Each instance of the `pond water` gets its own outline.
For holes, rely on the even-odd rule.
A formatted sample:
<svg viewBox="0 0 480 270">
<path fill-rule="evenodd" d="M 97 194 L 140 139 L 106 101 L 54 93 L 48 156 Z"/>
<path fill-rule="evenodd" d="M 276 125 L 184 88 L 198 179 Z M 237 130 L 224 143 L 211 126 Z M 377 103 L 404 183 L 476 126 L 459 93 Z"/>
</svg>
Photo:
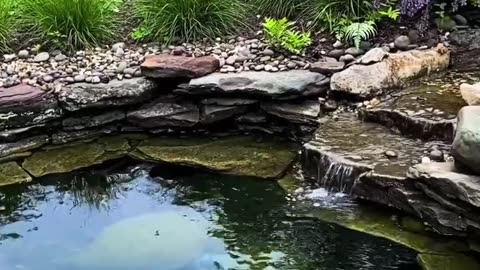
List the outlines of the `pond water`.
<svg viewBox="0 0 480 270">
<path fill-rule="evenodd" d="M 414 252 L 390 241 L 349 230 L 333 224 L 297 215 L 285 192 L 277 183 L 247 178 L 223 176 L 182 169 L 163 168 L 155 170 L 155 177 L 148 174 L 146 168 L 138 167 L 123 170 L 119 173 L 89 171 L 43 178 L 31 185 L 0 188 L 0 269 L 58 270 L 162 270 L 245 269 L 353 270 L 370 269 L 390 269 L 417 270 Z M 344 211 L 356 206 L 347 202 L 336 211 Z"/>
</svg>

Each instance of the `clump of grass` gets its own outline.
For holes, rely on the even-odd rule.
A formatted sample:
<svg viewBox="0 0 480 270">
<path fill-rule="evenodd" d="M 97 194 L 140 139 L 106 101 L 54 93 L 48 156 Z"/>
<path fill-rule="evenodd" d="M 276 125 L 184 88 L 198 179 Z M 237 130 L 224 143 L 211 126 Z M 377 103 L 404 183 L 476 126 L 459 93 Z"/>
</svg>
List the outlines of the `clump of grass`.
<svg viewBox="0 0 480 270">
<path fill-rule="evenodd" d="M 0 0 L 0 51 L 6 51 L 8 48 L 8 44 L 12 38 L 13 34 L 13 30 L 16 29 L 17 19 L 15 16 L 15 4 L 13 0 Z"/>
<path fill-rule="evenodd" d="M 256 13 L 265 16 L 278 19 L 286 17 L 291 18 L 295 17 L 299 11 L 299 5 L 306 0 L 248 0 L 254 9 Z"/>
<path fill-rule="evenodd" d="M 37 38 L 42 42 L 56 47 L 70 49 L 70 50 L 94 46 L 104 42 L 110 42 L 115 36 L 115 30 L 118 29 L 119 21 L 117 17 L 118 9 L 123 0 L 19 0 L 21 3 L 21 18 L 22 22 L 33 36 Z"/>
<path fill-rule="evenodd" d="M 247 9 L 247 5 L 244 0 L 136 0 L 134 11 L 136 15 L 141 21 L 141 25 L 136 29 L 132 35 L 136 40 L 153 40 L 169 42 L 175 39 L 189 42 L 204 38 L 213 39 L 228 34 L 232 34 L 236 32 L 240 26 L 245 26 L 245 18 Z"/>
</svg>

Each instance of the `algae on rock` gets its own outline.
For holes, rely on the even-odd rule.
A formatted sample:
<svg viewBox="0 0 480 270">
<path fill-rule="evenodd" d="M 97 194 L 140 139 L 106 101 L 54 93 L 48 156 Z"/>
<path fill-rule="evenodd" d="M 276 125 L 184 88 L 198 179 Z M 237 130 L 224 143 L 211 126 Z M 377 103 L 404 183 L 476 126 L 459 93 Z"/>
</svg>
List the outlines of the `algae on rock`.
<svg viewBox="0 0 480 270">
<path fill-rule="evenodd" d="M 32 180 L 31 176 L 24 170 L 15 162 L 7 162 L 9 163 L 0 164 L 0 186 L 4 186 L 14 184 L 20 183 L 29 182 Z"/>
<path fill-rule="evenodd" d="M 136 150 L 129 154 L 134 158 L 149 161 L 170 163 L 180 165 L 196 167 L 228 174 L 272 179 L 282 177 L 295 158 L 296 154 L 294 150 L 286 143 L 277 143 L 273 140 L 268 142 L 260 142 L 251 137 L 232 137 L 214 140 L 202 139 L 180 139 L 162 138 L 146 140 L 138 146 Z"/>
<path fill-rule="evenodd" d="M 108 137 L 102 138 L 94 142 L 86 144 L 81 144 L 69 147 L 40 151 L 35 153 L 30 157 L 26 158 L 21 166 L 32 175 L 36 177 L 40 177 L 48 174 L 63 173 L 70 172 L 77 169 L 83 168 L 102 163 L 106 161 L 123 157 L 130 151 L 130 146 L 127 139 L 119 136 L 117 137 Z"/>
</svg>

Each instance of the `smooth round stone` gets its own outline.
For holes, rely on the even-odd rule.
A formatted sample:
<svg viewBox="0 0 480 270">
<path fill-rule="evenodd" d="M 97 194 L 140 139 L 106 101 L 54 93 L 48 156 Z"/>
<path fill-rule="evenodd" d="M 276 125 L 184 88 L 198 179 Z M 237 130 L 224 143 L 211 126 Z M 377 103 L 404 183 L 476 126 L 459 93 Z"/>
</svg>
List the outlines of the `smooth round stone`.
<svg viewBox="0 0 480 270">
<path fill-rule="evenodd" d="M 265 65 L 264 70 L 267 71 L 271 71 L 273 67 L 270 65 Z"/>
<path fill-rule="evenodd" d="M 49 75 L 47 75 L 42 78 L 44 82 L 47 82 L 48 83 L 53 81 L 54 79 L 54 77 Z"/>
<path fill-rule="evenodd" d="M 297 65 L 295 62 L 291 61 L 290 60 L 287 64 L 287 68 L 291 69 L 295 69 Z"/>
<path fill-rule="evenodd" d="M 23 59 L 27 59 L 29 56 L 29 51 L 27 50 L 23 50 L 19 51 L 17 55 L 19 57 L 17 58 Z"/>
<path fill-rule="evenodd" d="M 345 54 L 348 54 L 354 56 L 354 57 L 359 56 L 363 54 L 364 54 L 364 50 L 363 50 L 360 48 L 352 47 L 345 50 Z"/>
<path fill-rule="evenodd" d="M 400 50 L 408 50 L 411 43 L 410 39 L 408 36 L 402 35 L 398 37 L 397 37 L 394 42 L 395 47 Z"/>
<path fill-rule="evenodd" d="M 342 56 L 341 56 L 339 60 L 339 61 L 344 62 L 346 63 L 351 62 L 355 60 L 355 57 L 353 55 L 347 54 Z"/>
<path fill-rule="evenodd" d="M 37 54 L 34 59 L 33 61 L 38 63 L 40 62 L 44 62 L 49 60 L 50 58 L 50 54 L 47 52 L 42 52 L 38 54 Z"/>
<path fill-rule="evenodd" d="M 83 82 L 87 79 L 86 78 L 85 76 L 80 74 L 81 75 L 77 75 L 74 77 L 74 81 L 77 82 Z"/>
<path fill-rule="evenodd" d="M 385 157 L 386 156 L 389 158 L 394 158 L 398 157 L 398 154 L 396 152 L 389 150 L 387 151 L 385 151 L 384 155 L 385 153 Z"/>
<path fill-rule="evenodd" d="M 272 56 L 274 55 L 274 51 L 270 49 L 266 49 L 263 51 L 263 55 L 266 56 Z"/>
<path fill-rule="evenodd" d="M 260 71 L 264 69 L 265 67 L 265 65 L 261 64 L 254 67 L 256 68 L 253 68 L 257 71 Z"/>
</svg>

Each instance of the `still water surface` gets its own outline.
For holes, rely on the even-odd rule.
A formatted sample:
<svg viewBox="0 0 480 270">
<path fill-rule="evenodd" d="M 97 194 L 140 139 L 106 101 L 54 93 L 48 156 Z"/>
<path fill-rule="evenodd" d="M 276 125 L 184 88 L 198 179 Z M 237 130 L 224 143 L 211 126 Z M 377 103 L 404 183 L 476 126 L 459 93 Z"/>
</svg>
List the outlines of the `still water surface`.
<svg viewBox="0 0 480 270">
<path fill-rule="evenodd" d="M 417 270 L 414 252 L 386 240 L 351 231 L 338 226 L 314 219 L 299 217 L 288 201 L 284 190 L 275 183 L 246 178 L 222 176 L 185 170 L 176 171 L 160 170 L 156 177 L 149 176 L 143 169 L 124 169 L 125 174 L 107 174 L 91 171 L 45 178 L 32 185 L 0 188 L 0 269 L 54 270 L 173 270 L 246 269 L 353 270 L 373 269 L 377 270 L 390 269 Z M 108 185 L 111 180 L 127 179 L 131 176 L 133 180 Z"/>
</svg>

